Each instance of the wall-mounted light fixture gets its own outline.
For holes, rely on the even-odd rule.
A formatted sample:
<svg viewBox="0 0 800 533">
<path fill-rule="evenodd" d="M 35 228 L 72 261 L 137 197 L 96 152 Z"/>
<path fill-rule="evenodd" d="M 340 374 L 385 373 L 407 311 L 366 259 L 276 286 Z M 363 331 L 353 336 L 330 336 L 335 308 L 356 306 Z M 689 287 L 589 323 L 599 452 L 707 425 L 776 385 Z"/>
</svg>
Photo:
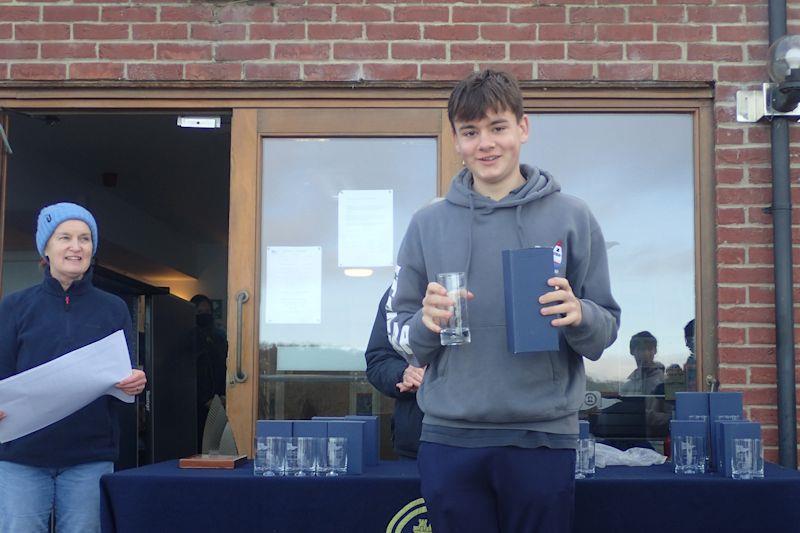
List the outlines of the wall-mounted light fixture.
<svg viewBox="0 0 800 533">
<path fill-rule="evenodd" d="M 737 122 L 757 122 L 761 119 L 782 116 L 800 118 L 800 60 L 800 36 L 791 36 L 787 35 L 775 41 L 769 49 L 769 63 L 768 70 L 772 83 L 764 83 L 759 91 L 737 91 Z"/>
</svg>

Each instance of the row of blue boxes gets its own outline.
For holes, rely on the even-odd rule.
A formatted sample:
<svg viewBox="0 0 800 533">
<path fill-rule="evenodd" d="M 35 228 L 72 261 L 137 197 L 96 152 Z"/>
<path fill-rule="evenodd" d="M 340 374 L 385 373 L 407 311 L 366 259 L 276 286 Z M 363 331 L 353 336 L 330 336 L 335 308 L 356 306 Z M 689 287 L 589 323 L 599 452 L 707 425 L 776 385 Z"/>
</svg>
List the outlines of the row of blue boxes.
<svg viewBox="0 0 800 533">
<path fill-rule="evenodd" d="M 380 451 L 380 430 L 378 416 L 349 415 L 342 417 L 314 417 L 310 420 L 258 420 L 256 427 L 256 437 L 274 436 L 287 437 L 346 437 L 348 441 L 348 459 L 347 474 L 362 474 L 365 466 L 374 466 L 378 464 Z"/>
<path fill-rule="evenodd" d="M 676 402 L 675 417 L 670 423 L 670 433 L 673 443 L 677 435 L 690 435 L 704 438 L 710 469 L 727 477 L 731 477 L 731 463 L 733 438 L 761 438 L 761 427 L 759 423 L 745 420 L 743 414 L 743 398 L 741 392 L 676 392 Z M 740 420 L 725 420 L 724 417 L 737 416 Z M 704 419 L 691 419 L 692 416 L 706 417 Z"/>
</svg>

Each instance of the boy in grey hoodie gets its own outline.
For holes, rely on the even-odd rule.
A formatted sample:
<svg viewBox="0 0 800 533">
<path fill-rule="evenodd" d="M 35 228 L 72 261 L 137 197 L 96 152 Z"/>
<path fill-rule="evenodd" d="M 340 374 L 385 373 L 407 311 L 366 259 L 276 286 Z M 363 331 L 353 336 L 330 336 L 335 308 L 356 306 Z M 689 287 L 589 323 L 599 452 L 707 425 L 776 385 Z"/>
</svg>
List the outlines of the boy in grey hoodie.
<svg viewBox="0 0 800 533">
<path fill-rule="evenodd" d="M 610 291 L 605 241 L 596 220 L 582 200 L 560 193 L 560 187 L 548 173 L 519 163 L 521 145 L 527 141 L 529 128 L 517 82 L 507 73 L 487 70 L 462 79 L 452 93 L 447 107 L 457 150 L 466 167 L 454 177 L 445 201 L 420 209 L 411 220 L 399 252 L 395 279 L 387 306 L 387 330 L 392 344 L 412 365 L 429 367 L 416 399 L 425 415 L 418 460 L 430 520 L 437 533 L 452 531 L 570 532 L 574 503 L 574 467 L 578 414 L 585 392 L 584 356 L 595 361 L 615 340 L 621 312 Z M 554 249 L 554 277 L 547 282 L 554 289 L 538 298 L 543 308 L 530 310 L 554 317 L 551 323 L 560 329 L 559 351 L 514 355 L 507 349 L 501 251 L 546 246 Z M 439 333 L 453 303 L 442 286 L 432 281 L 439 272 L 466 271 L 470 292 L 470 344 L 441 347 Z"/>
</svg>

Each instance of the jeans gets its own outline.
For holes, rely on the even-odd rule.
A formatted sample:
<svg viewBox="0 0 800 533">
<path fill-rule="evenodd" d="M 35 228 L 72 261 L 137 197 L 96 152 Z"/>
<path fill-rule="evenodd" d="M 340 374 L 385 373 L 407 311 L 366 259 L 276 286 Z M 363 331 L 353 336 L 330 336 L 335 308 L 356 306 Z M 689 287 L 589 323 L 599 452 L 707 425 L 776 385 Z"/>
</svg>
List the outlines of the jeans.
<svg viewBox="0 0 800 533">
<path fill-rule="evenodd" d="M 92 533 L 100 531 L 100 476 L 113 471 L 113 462 L 98 462 L 82 464 L 64 468 L 36 467 L 10 462 L 0 461 L 0 533 L 45 533 L 49 531 L 50 511 L 55 510 L 56 533 Z"/>
</svg>

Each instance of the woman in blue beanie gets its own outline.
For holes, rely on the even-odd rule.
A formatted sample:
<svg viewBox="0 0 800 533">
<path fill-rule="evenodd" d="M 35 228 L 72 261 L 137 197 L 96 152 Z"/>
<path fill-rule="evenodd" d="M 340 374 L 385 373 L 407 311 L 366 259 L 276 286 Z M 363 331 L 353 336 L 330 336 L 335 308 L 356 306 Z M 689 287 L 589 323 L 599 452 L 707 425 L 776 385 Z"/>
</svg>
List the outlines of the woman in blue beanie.
<svg viewBox="0 0 800 533">
<path fill-rule="evenodd" d="M 44 264 L 44 281 L 40 284 L 6 296 L 0 303 L 0 380 L 30 369 L 121 330 L 125 332 L 130 352 L 132 345 L 131 319 L 127 306 L 120 298 L 95 288 L 91 281 L 91 262 L 97 249 L 98 231 L 94 216 L 83 207 L 70 203 L 60 203 L 44 207 L 39 214 L 36 238 L 37 248 Z M 103 474 L 111 472 L 118 453 L 119 430 L 114 398 L 105 395 L 65 418 L 33 433 L 0 445 L 0 533 L 33 532 L 48 532 L 50 515 L 54 512 L 57 533 L 100 532 L 100 502 L 99 479 Z M 133 395 L 143 392 L 146 381 L 144 371 L 133 369 L 131 375 L 116 385 L 123 392 Z M 0 425 L 5 415 L 0 404 Z"/>
</svg>

